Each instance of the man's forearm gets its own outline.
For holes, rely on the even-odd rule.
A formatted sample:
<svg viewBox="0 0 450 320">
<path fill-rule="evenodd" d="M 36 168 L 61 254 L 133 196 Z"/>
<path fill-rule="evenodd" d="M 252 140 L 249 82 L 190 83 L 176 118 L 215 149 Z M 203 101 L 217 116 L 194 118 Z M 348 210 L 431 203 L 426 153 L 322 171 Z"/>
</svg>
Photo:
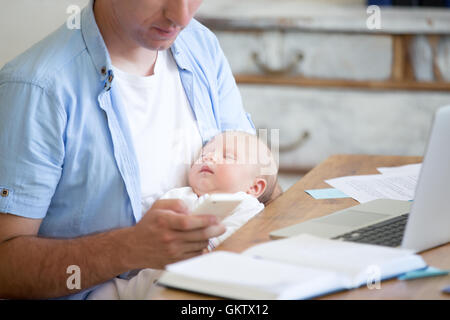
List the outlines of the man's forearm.
<svg viewBox="0 0 450 320">
<path fill-rule="evenodd" d="M 52 239 L 29 236 L 16 237 L 0 244 L 0 298 L 25 298 L 38 299 L 58 297 L 73 294 L 108 280 L 126 271 L 137 268 L 137 264 L 130 258 L 133 246 L 132 228 L 124 228 L 98 234 L 72 239 Z M 74 276 L 79 276 L 81 289 L 73 288 L 67 283 L 73 272 Z M 75 270 L 68 273 L 68 266 L 75 266 Z M 81 271 L 76 275 L 77 270 Z"/>
</svg>

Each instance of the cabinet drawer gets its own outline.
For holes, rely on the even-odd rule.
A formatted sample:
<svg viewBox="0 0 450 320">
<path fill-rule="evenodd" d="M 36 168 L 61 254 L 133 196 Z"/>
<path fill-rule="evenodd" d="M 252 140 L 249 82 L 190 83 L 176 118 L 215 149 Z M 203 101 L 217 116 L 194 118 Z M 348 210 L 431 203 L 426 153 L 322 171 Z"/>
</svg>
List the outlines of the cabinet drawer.
<svg viewBox="0 0 450 320">
<path fill-rule="evenodd" d="M 426 144 L 433 114 L 437 108 L 450 104 L 450 93 L 371 91 L 358 91 L 330 89 L 318 89 L 270 86 L 239 85 L 246 110 L 250 113 L 257 128 L 269 129 L 279 129 L 280 145 L 282 149 L 295 143 L 308 131 L 308 136 L 299 147 L 287 152 L 280 152 L 280 167 L 286 169 L 310 169 L 333 154 L 345 153 L 358 154 L 403 155 L 422 155 Z"/>
<path fill-rule="evenodd" d="M 235 74 L 250 74 L 259 75 L 270 74 L 302 76 L 314 78 L 331 79 L 366 80 L 380 80 L 389 79 L 391 74 L 392 54 L 392 40 L 390 36 L 384 35 L 351 34 L 287 31 L 268 31 L 215 31 L 215 32 Z"/>
</svg>

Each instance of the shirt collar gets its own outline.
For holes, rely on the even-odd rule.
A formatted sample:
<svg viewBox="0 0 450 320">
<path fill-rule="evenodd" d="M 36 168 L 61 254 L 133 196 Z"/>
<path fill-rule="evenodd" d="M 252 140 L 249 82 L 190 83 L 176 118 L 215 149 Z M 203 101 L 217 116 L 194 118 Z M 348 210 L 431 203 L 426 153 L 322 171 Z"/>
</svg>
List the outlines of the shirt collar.
<svg viewBox="0 0 450 320">
<path fill-rule="evenodd" d="M 94 0 L 90 0 L 89 4 L 84 8 L 81 14 L 81 31 L 88 51 L 92 59 L 98 73 L 101 79 L 104 80 L 108 75 L 108 71 L 112 69 L 112 65 L 110 57 L 105 43 L 96 22 L 93 9 L 94 5 Z"/>
<path fill-rule="evenodd" d="M 180 34 L 171 47 L 172 54 L 177 65 L 180 69 L 192 71 L 190 65 L 183 52 L 180 48 L 179 42 L 181 41 L 180 38 L 181 34 Z"/>
<path fill-rule="evenodd" d="M 90 0 L 89 4 L 84 8 L 81 14 L 81 30 L 88 51 L 99 74 L 101 81 L 103 81 L 112 73 L 112 62 L 107 48 L 96 22 L 94 14 L 94 4 L 95 0 Z M 192 71 L 188 60 L 183 53 L 181 42 L 181 33 L 171 47 L 171 50 L 176 63 L 180 69 Z"/>
</svg>

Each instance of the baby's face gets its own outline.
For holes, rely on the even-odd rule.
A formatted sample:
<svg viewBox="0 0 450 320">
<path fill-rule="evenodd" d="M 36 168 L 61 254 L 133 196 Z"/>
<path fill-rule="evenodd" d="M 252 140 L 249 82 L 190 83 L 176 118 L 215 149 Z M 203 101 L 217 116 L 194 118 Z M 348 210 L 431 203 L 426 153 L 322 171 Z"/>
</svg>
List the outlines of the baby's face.
<svg viewBox="0 0 450 320">
<path fill-rule="evenodd" d="M 189 185 L 193 188 L 194 192 L 200 196 L 207 193 L 233 193 L 241 191 L 246 192 L 253 184 L 258 172 L 255 164 L 248 160 L 250 151 L 248 147 L 239 148 L 231 136 L 220 135 L 206 145 L 202 150 L 200 157 L 195 161 L 190 170 L 189 175 Z"/>
</svg>

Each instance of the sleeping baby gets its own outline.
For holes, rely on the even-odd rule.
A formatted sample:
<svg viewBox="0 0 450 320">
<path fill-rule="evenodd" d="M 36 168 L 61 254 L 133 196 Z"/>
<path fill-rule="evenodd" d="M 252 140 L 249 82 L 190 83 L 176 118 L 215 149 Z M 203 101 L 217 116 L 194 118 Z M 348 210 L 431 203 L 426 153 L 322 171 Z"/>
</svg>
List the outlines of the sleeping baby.
<svg viewBox="0 0 450 320">
<path fill-rule="evenodd" d="M 227 131 L 216 136 L 203 147 L 200 155 L 190 168 L 188 178 L 189 186 L 173 189 L 163 195 L 160 199 L 180 199 L 184 201 L 191 211 L 209 194 L 218 193 L 240 194 L 244 200 L 229 216 L 222 221 L 226 228 L 226 232 L 217 238 L 210 239 L 208 250 L 212 250 L 264 208 L 264 204 L 268 202 L 277 183 L 277 165 L 267 146 L 255 136 L 244 132 L 236 131 Z M 162 270 L 146 268 L 142 270 L 135 276 L 128 280 L 115 278 L 100 286 L 87 299 L 151 299 L 152 295 L 158 291 L 158 287 L 153 285 L 161 275 Z M 154 198 L 143 199 L 143 213 L 147 212 L 154 203 Z"/>
<path fill-rule="evenodd" d="M 238 207 L 226 218 L 222 222 L 226 228 L 226 232 L 217 238 L 210 239 L 209 250 L 213 249 L 254 216 L 261 211 L 270 199 L 277 182 L 277 166 L 273 156 L 268 148 L 257 136 L 239 131 L 227 131 L 216 136 L 203 147 L 200 155 L 190 168 L 188 178 L 189 186 L 173 189 L 163 195 L 160 199 L 182 199 L 191 211 L 210 194 L 219 193 L 239 194 L 244 199 Z M 143 199 L 143 211 L 147 212 L 154 201 Z"/>
</svg>

